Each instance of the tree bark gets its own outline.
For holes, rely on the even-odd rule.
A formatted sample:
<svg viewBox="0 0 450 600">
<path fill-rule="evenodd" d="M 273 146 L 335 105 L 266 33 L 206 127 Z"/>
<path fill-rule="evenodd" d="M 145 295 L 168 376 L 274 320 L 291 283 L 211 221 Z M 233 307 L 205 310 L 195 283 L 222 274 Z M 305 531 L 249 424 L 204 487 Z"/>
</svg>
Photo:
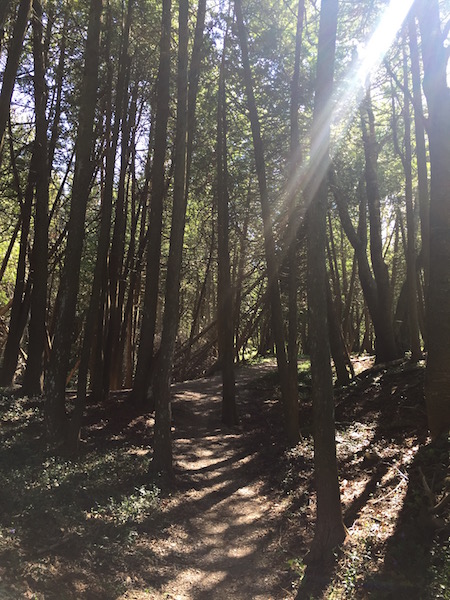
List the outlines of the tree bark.
<svg viewBox="0 0 450 600">
<path fill-rule="evenodd" d="M 275 339 L 277 362 L 280 379 L 281 392 L 284 411 L 286 441 L 289 446 L 293 446 L 299 441 L 298 395 L 297 381 L 293 382 L 289 372 L 289 365 L 286 351 L 283 319 L 275 242 L 272 225 L 272 218 L 267 185 L 263 143 L 261 135 L 260 124 L 253 89 L 253 80 L 249 58 L 247 36 L 242 13 L 241 0 L 235 0 L 235 8 L 239 39 L 241 50 L 248 108 L 253 140 L 255 163 L 259 186 L 262 217 L 264 229 L 264 244 L 267 267 L 268 285 L 271 308 L 272 328 Z"/>
<path fill-rule="evenodd" d="M 421 261 L 424 273 L 425 289 L 426 291 L 428 288 L 430 261 L 429 252 L 430 254 L 430 224 L 429 219 L 430 203 L 428 181 L 427 152 L 426 145 L 423 106 L 422 96 L 419 53 L 417 41 L 417 32 L 415 19 L 412 12 L 409 17 L 409 41 L 411 68 L 413 103 L 414 114 L 415 144 L 417 167 L 418 193 L 419 201 L 421 244 Z M 426 343 L 426 330 L 424 338 Z"/>
<path fill-rule="evenodd" d="M 450 306 L 448 300 L 450 296 L 450 171 L 450 90 L 447 84 L 448 49 L 444 45 L 444 37 L 441 28 L 438 0 L 417 1 L 417 9 L 421 34 L 424 72 L 423 86 L 428 106 L 428 130 L 431 172 L 430 205 L 430 265 L 427 310 L 428 351 L 425 384 L 425 393 L 430 433 L 433 439 L 447 432 L 450 426 L 450 372 L 448 366 L 450 362 Z"/>
<path fill-rule="evenodd" d="M 8 122 L 11 100 L 24 40 L 31 12 L 32 4 L 32 0 L 21 0 L 19 7 L 6 63 L 0 95 L 0 163 L 4 143 L 6 127 Z"/>
<path fill-rule="evenodd" d="M 102 398 L 108 398 L 109 389 L 121 389 L 121 361 L 122 357 L 118 357 L 121 320 L 121 312 L 119 286 L 122 269 L 125 240 L 126 217 L 125 212 L 125 180 L 130 154 L 129 144 L 130 130 L 130 123 L 127 115 L 128 109 L 127 97 L 130 62 L 128 54 L 129 48 L 129 41 L 133 10 L 133 0 L 129 0 L 126 21 L 124 25 L 117 87 L 116 108 L 113 131 L 113 148 L 110 154 L 110 159 L 108 185 L 108 195 L 112 204 L 117 144 L 120 130 L 121 132 L 121 147 L 120 170 L 115 209 L 115 216 L 108 267 L 109 283 L 108 287 L 109 299 L 108 305 L 109 310 L 104 349 L 103 382 Z"/>
<path fill-rule="evenodd" d="M 89 366 L 94 335 L 98 336 L 95 344 L 100 346 L 96 349 L 101 352 L 103 326 L 102 290 L 106 287 L 107 258 L 109 248 L 112 212 L 114 171 L 120 126 L 124 113 L 124 100 L 126 92 L 125 74 L 131 9 L 129 5 L 122 43 L 122 49 L 116 88 L 117 92 L 114 119 L 114 123 L 109 130 L 111 136 L 107 135 L 108 143 L 105 185 L 103 191 L 100 218 L 100 226 L 95 267 L 89 305 L 84 330 L 77 384 L 77 396 L 75 408 L 71 420 L 66 442 L 69 453 L 76 453 L 78 446 L 82 417 L 86 403 Z M 100 364 L 97 369 L 104 368 L 104 363 L 102 359 Z M 109 27 L 107 35 L 111 36 L 112 32 Z M 109 122 L 111 122 L 111 114 L 109 114 Z"/>
<path fill-rule="evenodd" d="M 171 25 L 171 0 L 163 0 L 163 8 L 161 28 L 160 53 L 157 87 L 157 100 L 155 134 L 155 146 L 152 170 L 151 199 L 149 223 L 146 271 L 146 277 L 139 349 L 132 395 L 135 401 L 143 405 L 146 399 L 154 347 L 159 288 L 163 203 L 166 191 L 165 178 L 165 165 L 167 142 L 167 126 L 169 114 L 170 98 L 170 47 Z"/>
<path fill-rule="evenodd" d="M 320 561 L 336 546 L 344 540 L 346 533 L 342 518 L 336 454 L 333 391 L 327 316 L 326 263 L 325 258 L 326 236 L 326 217 L 328 192 L 327 173 L 329 161 L 330 125 L 327 109 L 332 94 L 336 39 L 338 0 L 322 0 L 320 16 L 317 67 L 311 148 L 311 174 L 309 186 L 306 191 L 309 205 L 308 218 L 307 259 L 308 305 L 314 425 L 314 455 L 317 502 L 317 513 L 314 537 L 308 557 L 310 562 Z"/>
<path fill-rule="evenodd" d="M 29 311 L 30 287 L 29 289 L 30 279 L 26 285 L 26 270 L 29 234 L 31 221 L 33 195 L 36 178 L 36 154 L 33 149 L 23 203 L 21 203 L 21 234 L 12 307 L 9 325 L 9 330 L 5 347 L 0 375 L 0 386 L 5 387 L 9 386 L 13 383 L 19 355 L 21 342 Z M 20 197 L 21 193 L 18 180 L 17 183 L 17 191 Z"/>
<path fill-rule="evenodd" d="M 103 0 L 91 0 L 85 55 L 85 62 L 79 118 L 79 127 L 76 145 L 76 159 L 69 218 L 67 243 L 64 264 L 57 299 L 58 310 L 55 316 L 54 338 L 44 389 L 46 397 L 45 417 L 48 434 L 51 440 L 58 444 L 64 443 L 67 431 L 67 417 L 65 407 L 65 394 L 66 378 L 69 367 L 70 354 L 79 285 L 80 268 L 84 237 L 86 207 L 89 195 L 92 176 L 94 166 L 91 157 L 94 138 L 94 122 L 97 97 L 101 19 Z"/>
<path fill-rule="evenodd" d="M 224 44 L 219 77 L 217 124 L 217 143 L 216 150 L 217 172 L 218 252 L 218 312 L 217 316 L 218 326 L 219 362 L 222 374 L 222 421 L 229 426 L 237 425 L 239 421 L 236 408 L 235 387 L 234 358 L 233 309 L 233 298 L 230 271 L 229 240 L 229 224 L 227 156 L 227 140 L 225 70 L 225 57 L 227 45 L 228 31 L 225 31 Z"/>
<path fill-rule="evenodd" d="M 298 190 L 294 189 L 288 199 L 288 308 L 288 367 L 291 387 L 297 386 L 298 370 L 298 353 L 297 328 L 298 320 L 297 297 L 298 281 L 297 283 L 298 268 L 297 245 L 298 219 L 297 203 L 298 199 Z M 305 7 L 305 0 L 299 0 L 297 11 L 297 23 L 295 44 L 294 70 L 291 85 L 290 108 L 290 148 L 291 162 L 290 167 L 291 173 L 295 177 L 297 170 L 301 168 L 302 160 L 298 115 L 300 104 L 300 63 L 303 39 L 303 27 Z"/>
<path fill-rule="evenodd" d="M 369 88 L 361 107 L 361 118 L 365 159 L 365 172 L 366 190 L 369 213 L 370 247 L 371 262 L 376 285 L 377 301 L 377 309 L 379 321 L 382 326 L 380 333 L 376 338 L 376 348 L 377 362 L 389 362 L 399 357 L 399 353 L 396 347 L 393 326 L 393 316 L 388 268 L 384 261 L 382 243 L 380 211 L 380 195 L 377 170 L 378 148 L 375 132 L 375 121 L 371 103 L 370 90 Z"/>
<path fill-rule="evenodd" d="M 329 332 L 330 350 L 336 372 L 336 385 L 343 386 L 350 384 L 350 376 L 348 366 L 350 369 L 351 362 L 346 348 L 340 323 L 335 306 L 334 306 L 330 284 L 327 279 L 326 283 L 327 301 L 327 315 Z"/>
<path fill-rule="evenodd" d="M 54 103 L 52 104 L 53 118 L 51 125 L 50 139 L 48 145 L 48 157 L 49 173 L 51 174 L 56 148 L 60 132 L 60 124 L 62 112 L 62 104 L 64 77 L 66 64 L 66 53 L 67 31 L 68 23 L 67 10 L 64 14 L 64 20 L 61 34 L 61 38 L 59 48 L 59 58 L 55 76 L 55 84 L 56 90 Z"/>
<path fill-rule="evenodd" d="M 177 90 L 177 113 L 175 147 L 175 160 L 173 200 L 169 255 L 168 259 L 162 336 L 156 376 L 154 383 L 155 411 L 155 422 L 153 467 L 156 472 L 170 475 L 172 470 L 171 418 L 170 401 L 170 381 L 179 316 L 179 293 L 187 198 L 185 193 L 186 177 L 187 96 L 188 82 L 188 43 L 189 35 L 188 24 L 189 0 L 179 0 L 178 61 Z"/>
<path fill-rule="evenodd" d="M 337 205 L 342 226 L 350 242 L 354 249 L 358 264 L 358 273 L 365 300 L 374 326 L 376 342 L 377 362 L 383 362 L 382 358 L 385 354 L 383 349 L 392 346 L 389 322 L 393 323 L 390 315 L 388 321 L 383 317 L 384 313 L 380 305 L 377 283 L 371 271 L 367 254 L 367 232 L 365 195 L 361 185 L 359 185 L 360 204 L 358 228 L 356 232 L 354 228 L 350 217 L 345 199 L 336 180 L 335 174 L 331 171 L 331 179 L 334 196 Z"/>
<path fill-rule="evenodd" d="M 409 97 L 407 91 L 409 87 L 406 48 L 403 48 L 403 67 L 404 87 L 405 87 L 403 116 L 404 126 L 404 157 L 403 164 L 405 176 L 405 195 L 407 230 L 407 275 L 408 297 L 408 312 L 409 330 L 411 353 L 411 360 L 415 362 L 419 361 L 422 356 L 419 334 L 418 307 L 416 270 L 415 229 L 413 199 L 412 158 L 411 137 L 411 125 Z"/>
<path fill-rule="evenodd" d="M 42 6 L 39 0 L 33 0 L 33 31 L 34 81 L 36 132 L 36 190 L 34 240 L 31 264 L 31 275 L 33 287 L 31 297 L 31 314 L 29 326 L 28 357 L 23 383 L 23 394 L 28 395 L 41 395 L 43 388 L 43 364 L 46 336 L 47 285 L 48 271 L 48 216 L 49 194 L 49 177 L 46 110 L 47 96 L 43 47 Z"/>
</svg>

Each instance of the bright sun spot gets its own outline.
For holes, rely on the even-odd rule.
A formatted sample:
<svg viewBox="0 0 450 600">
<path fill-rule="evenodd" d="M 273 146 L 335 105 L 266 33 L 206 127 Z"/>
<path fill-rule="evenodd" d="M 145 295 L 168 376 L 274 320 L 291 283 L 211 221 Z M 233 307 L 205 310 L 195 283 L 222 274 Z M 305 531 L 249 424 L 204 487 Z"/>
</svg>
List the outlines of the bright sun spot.
<svg viewBox="0 0 450 600">
<path fill-rule="evenodd" d="M 358 58 L 345 78 L 345 82 L 339 88 L 336 95 L 330 99 L 328 104 L 324 109 L 317 127 L 315 143 L 311 148 L 309 164 L 302 165 L 290 182 L 287 191 L 287 199 L 299 189 L 310 189 L 309 198 L 315 194 L 317 187 L 326 175 L 332 155 L 328 160 L 328 164 L 324 159 L 328 152 L 327 140 L 329 128 L 334 127 L 331 155 L 337 152 L 355 116 L 356 112 L 365 92 L 365 83 L 373 72 L 377 70 L 400 29 L 412 5 L 414 0 L 391 0 L 389 4 L 384 11 L 368 41 L 357 42 Z"/>
<path fill-rule="evenodd" d="M 338 133 L 333 142 L 338 145 L 342 140 L 352 121 L 365 92 L 365 86 L 371 75 L 378 69 L 408 14 L 414 0 L 391 0 L 377 24 L 376 28 L 367 42 L 361 42 L 357 43 L 358 60 L 354 63 L 343 84 L 337 96 L 340 100 L 331 99 L 328 109 L 330 123 L 337 127 Z"/>
<path fill-rule="evenodd" d="M 375 69 L 379 66 L 392 43 L 397 33 L 400 29 L 413 3 L 413 0 L 392 0 L 384 12 L 373 34 L 367 44 L 362 50 L 361 55 L 362 60 L 359 66 L 357 74 L 360 81 L 365 81 L 366 77 Z"/>
</svg>

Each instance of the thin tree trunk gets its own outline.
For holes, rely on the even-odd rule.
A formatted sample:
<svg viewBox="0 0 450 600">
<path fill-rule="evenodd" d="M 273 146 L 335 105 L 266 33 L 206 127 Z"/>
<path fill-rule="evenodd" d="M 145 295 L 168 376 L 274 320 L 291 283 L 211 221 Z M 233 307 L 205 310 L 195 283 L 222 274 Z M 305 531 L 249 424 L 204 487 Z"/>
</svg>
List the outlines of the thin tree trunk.
<svg viewBox="0 0 450 600">
<path fill-rule="evenodd" d="M 69 368 L 70 353 L 79 284 L 80 267 L 84 236 L 86 210 L 93 170 L 94 166 L 91 159 L 94 136 L 94 123 L 98 84 L 101 17 L 103 6 L 103 0 L 91 0 L 85 55 L 85 65 L 83 79 L 83 89 L 79 114 L 79 127 L 76 145 L 76 159 L 69 218 L 67 242 L 64 265 L 57 297 L 58 311 L 55 317 L 55 327 L 53 345 L 45 381 L 46 408 L 45 415 L 47 429 L 50 439 L 58 443 L 64 443 L 67 431 L 67 417 L 65 407 L 65 396 L 66 378 Z"/>
<path fill-rule="evenodd" d="M 206 12 L 206 0 L 199 0 L 198 4 L 196 26 L 194 36 L 194 40 L 188 78 L 188 109 L 186 163 L 186 195 L 188 195 L 189 189 L 192 155 L 192 151 L 195 128 L 196 108 L 198 92 L 203 43 L 204 41 L 204 31 Z"/>
<path fill-rule="evenodd" d="M 120 129 L 120 120 L 123 115 L 123 81 L 124 77 L 123 64 L 123 52 L 120 53 L 119 68 L 116 85 L 113 84 L 114 78 L 113 64 L 109 60 L 111 49 L 113 33 L 113 22 L 111 5 L 106 10 L 105 25 L 106 32 L 104 46 L 102 50 L 103 59 L 107 64 L 106 87 L 107 93 L 105 97 L 103 110 L 105 114 L 105 159 L 101 177 L 101 190 L 100 227 L 95 267 L 90 300 L 85 326 L 85 336 L 83 341 L 78 379 L 77 402 L 80 406 L 78 415 L 75 410 L 72 426 L 71 445 L 77 441 L 74 435 L 78 436 L 76 420 L 80 418 L 85 404 L 89 369 L 88 364 L 91 363 L 91 393 L 93 398 L 101 399 L 103 394 L 104 350 L 106 337 L 108 272 L 108 254 L 110 246 L 110 239 L 113 204 L 113 194 L 114 178 L 118 140 Z M 113 89 L 117 89 L 114 112 L 113 110 Z M 92 336 L 95 336 L 95 344 L 90 351 Z M 94 327 L 89 326 L 94 322 Z"/>
<path fill-rule="evenodd" d="M 33 0 L 21 0 L 19 6 L 17 16 L 9 49 L 7 61 L 5 68 L 0 96 L 0 163 L 4 143 L 5 133 L 9 117 L 10 105 L 16 77 L 26 31 L 30 16 Z"/>
<path fill-rule="evenodd" d="M 21 211 L 18 219 L 5 255 L 4 255 L 0 269 L 0 284 L 3 278 L 18 236 L 22 226 L 22 218 L 23 200 L 19 174 L 11 131 L 11 122 L 10 118 L 8 122 L 9 134 L 9 146 L 14 185 L 21 208 Z"/>
<path fill-rule="evenodd" d="M 377 335 L 376 346 L 377 362 L 383 362 L 392 361 L 400 356 L 395 343 L 388 268 L 383 258 L 380 210 L 380 195 L 377 171 L 377 164 L 378 146 L 375 133 L 375 121 L 371 103 L 370 90 L 369 88 L 361 107 L 361 118 L 365 159 L 365 170 L 366 190 L 369 213 L 370 245 L 371 262 L 376 284 L 377 302 L 377 311 L 382 327 L 382 336 Z"/>
<path fill-rule="evenodd" d="M 107 135 L 108 144 L 105 184 L 102 198 L 100 227 L 95 267 L 89 306 L 84 329 L 84 334 L 81 351 L 77 385 L 77 397 L 75 410 L 72 416 L 67 438 L 67 446 L 69 453 L 77 452 L 82 417 L 86 403 L 89 366 L 94 335 L 96 335 L 95 352 L 99 352 L 101 365 L 95 365 L 101 374 L 103 365 L 101 349 L 104 317 L 103 309 L 106 284 L 107 260 L 109 247 L 112 211 L 114 171 L 120 125 L 124 113 L 123 108 L 125 91 L 125 68 L 124 51 L 126 55 L 127 43 L 123 41 L 123 47 L 122 51 L 117 84 L 116 110 L 111 135 Z M 127 24 L 124 35 L 125 41 L 128 36 Z M 107 122 L 111 123 L 111 113 Z M 112 33 L 108 27 L 108 36 Z M 99 377 L 99 384 L 104 382 Z M 109 47 L 109 38 L 106 46 Z"/>
<path fill-rule="evenodd" d="M 13 250 L 19 233 L 21 228 L 22 218 L 23 217 L 19 216 L 15 227 L 6 251 L 1 264 L 0 269 L 0 284 L 2 280 L 5 273 Z"/>
<path fill-rule="evenodd" d="M 352 352 L 351 333 L 351 309 L 353 301 L 355 288 L 355 284 L 357 271 L 357 264 L 356 253 L 354 253 L 352 263 L 352 269 L 350 279 L 349 288 L 345 298 L 344 310 L 343 311 L 342 326 L 344 338 L 346 344 L 349 351 Z"/>
<path fill-rule="evenodd" d="M 146 399 L 151 364 L 153 357 L 159 289 L 163 203 L 166 191 L 165 174 L 165 166 L 167 142 L 167 126 L 169 114 L 170 96 L 170 48 L 171 26 L 171 0 L 163 0 L 163 8 L 161 30 L 159 69 L 157 87 L 157 102 L 155 132 L 155 146 L 152 170 L 151 200 L 148 237 L 146 277 L 139 349 L 132 395 L 135 401 L 143 405 Z"/>
<path fill-rule="evenodd" d="M 298 354 L 297 327 L 298 323 L 297 292 L 298 284 L 297 280 L 298 272 L 297 242 L 298 222 L 297 208 L 298 190 L 294 189 L 289 199 L 288 216 L 289 214 L 288 229 L 288 316 L 288 367 L 291 387 L 297 387 Z M 290 139 L 291 171 L 294 177 L 298 169 L 300 169 L 303 157 L 301 152 L 298 113 L 301 101 L 300 94 L 300 63 L 303 39 L 303 27 L 305 7 L 305 0 L 299 0 L 297 11 L 297 23 L 295 44 L 294 70 L 291 85 L 290 110 Z"/>
<path fill-rule="evenodd" d="M 238 341 L 240 338 L 240 328 L 241 324 L 240 320 L 242 296 L 242 287 L 244 279 L 248 230 L 250 218 L 250 183 L 247 195 L 246 208 L 242 230 L 240 234 L 239 247 L 239 257 L 237 269 L 237 274 L 235 284 L 234 313 L 235 346 L 236 354 L 236 360 L 239 361 L 239 352 Z"/>
<path fill-rule="evenodd" d="M 418 193 L 420 218 L 421 246 L 421 262 L 423 267 L 425 287 L 425 297 L 427 294 L 429 280 L 430 258 L 430 203 L 428 183 L 427 153 L 426 146 L 421 82 L 419 54 L 417 40 L 417 33 L 415 19 L 412 13 L 409 18 L 409 41 L 411 69 L 415 135 L 415 144 L 417 167 Z M 426 345 L 426 322 L 424 319 L 423 337 Z"/>
<path fill-rule="evenodd" d="M 392 347 L 391 333 L 390 329 L 392 326 L 392 317 L 389 312 L 389 319 L 383 317 L 384 313 L 380 305 L 377 283 L 371 271 L 366 249 L 367 243 L 365 196 L 361 184 L 359 185 L 360 203 L 358 231 L 355 230 L 352 224 L 345 199 L 338 186 L 333 171 L 331 175 L 332 186 L 342 225 L 347 236 L 355 251 L 358 263 L 358 273 L 365 300 L 367 304 L 374 327 L 377 344 L 377 362 L 383 362 L 383 356 L 387 356 L 382 349 Z"/>
<path fill-rule="evenodd" d="M 333 390 L 327 317 L 326 266 L 325 256 L 328 185 L 326 175 L 329 163 L 330 128 L 328 114 L 324 115 L 332 93 L 335 53 L 338 5 L 338 0 L 322 0 L 320 18 L 313 124 L 311 140 L 311 165 L 312 173 L 309 187 L 306 191 L 309 203 L 308 218 L 307 257 L 308 304 L 314 428 L 314 455 L 317 502 L 317 513 L 314 537 L 308 558 L 312 562 L 322 560 L 332 549 L 344 540 L 346 533 L 342 518 L 336 454 Z"/>
<path fill-rule="evenodd" d="M 31 275 L 33 286 L 31 298 L 31 314 L 29 326 L 28 358 L 23 383 L 23 394 L 28 395 L 38 395 L 42 393 L 43 385 L 43 364 L 46 336 L 47 285 L 48 271 L 48 216 L 49 194 L 49 172 L 48 161 L 46 108 L 47 94 L 43 49 L 42 6 L 39 0 L 34 0 L 33 31 L 34 77 L 36 132 L 36 180 L 35 231 L 31 265 Z"/>
<path fill-rule="evenodd" d="M 329 336 L 331 354 L 336 372 L 336 385 L 343 386 L 350 384 L 350 376 L 347 368 L 351 363 L 344 340 L 340 323 L 335 306 L 333 301 L 331 288 L 327 279 L 326 293 L 327 291 L 327 313 Z"/>
<path fill-rule="evenodd" d="M 170 245 L 167 269 L 165 301 L 162 336 L 156 377 L 154 383 L 155 409 L 155 421 L 153 466 L 156 472 L 170 475 L 172 470 L 171 418 L 170 401 L 170 381 L 179 316 L 179 294 L 186 207 L 186 151 L 187 117 L 188 59 L 188 41 L 189 35 L 188 22 L 189 0 L 179 0 L 178 61 L 177 90 L 177 118 L 176 127 L 174 185 Z"/>
<path fill-rule="evenodd" d="M 290 376 L 288 360 L 285 345 L 284 327 L 278 273 L 278 266 L 272 224 L 272 218 L 266 178 L 264 152 L 257 109 L 253 89 L 253 80 L 249 58 L 247 36 L 242 13 L 241 0 L 235 0 L 235 7 L 239 38 L 242 56 L 245 86 L 253 141 L 256 169 L 259 185 L 261 208 L 264 230 L 264 241 L 272 319 L 272 328 L 275 339 L 277 362 L 280 379 L 281 392 L 283 405 L 286 436 L 286 441 L 289 446 L 293 446 L 299 441 L 298 395 L 297 381 L 293 382 Z"/>
<path fill-rule="evenodd" d="M 450 91 L 447 84 L 448 49 L 444 45 L 445 38 L 441 30 L 438 0 L 430 0 L 426 2 L 418 0 L 417 5 L 422 42 L 424 73 L 423 86 L 427 100 L 429 117 L 428 127 L 431 173 L 430 206 L 430 265 L 427 310 L 428 353 L 425 383 L 425 394 L 430 432 L 433 439 L 447 432 L 450 426 L 450 372 L 448 366 L 450 362 L 450 270 L 450 168 Z"/>
<path fill-rule="evenodd" d="M 126 178 L 130 155 L 130 123 L 125 117 L 122 129 L 121 164 L 116 203 L 116 213 L 109 262 L 109 273 L 110 277 L 109 288 L 110 292 L 109 297 L 110 315 L 104 355 L 104 368 L 103 397 L 106 398 L 110 389 L 121 389 L 122 380 L 122 361 L 120 337 L 123 303 L 123 280 L 122 276 L 126 227 Z M 133 110 L 130 110 L 130 118 L 133 119 L 135 115 Z"/>
<path fill-rule="evenodd" d="M 110 387 L 118 390 L 121 386 L 121 369 L 117 364 L 119 360 L 117 354 L 119 343 L 121 319 L 121 310 L 119 298 L 119 283 L 122 270 L 125 239 L 126 216 L 125 211 L 125 180 L 130 154 L 129 144 L 130 130 L 130 123 L 127 117 L 127 103 L 126 98 L 129 75 L 129 64 L 128 49 L 133 7 L 133 0 L 129 0 L 127 13 L 122 42 L 121 57 L 119 70 L 115 119 L 113 131 L 114 156 L 111 151 L 110 176 L 108 182 L 108 192 L 112 200 L 117 145 L 119 132 L 121 129 L 121 152 L 120 171 L 115 210 L 115 218 L 110 251 L 108 272 L 109 276 L 109 311 L 104 351 L 103 380 L 103 398 L 107 398 Z"/>
<path fill-rule="evenodd" d="M 29 293 L 25 295 L 25 290 L 29 287 L 30 279 L 26 287 L 26 265 L 34 188 L 36 179 L 36 154 L 33 149 L 23 203 L 21 205 L 21 234 L 12 307 L 7 338 L 0 375 L 0 386 L 5 387 L 9 386 L 13 383 L 19 355 L 21 340 L 28 316 L 29 306 Z M 18 180 L 17 191 L 20 197 L 20 188 Z"/>
<path fill-rule="evenodd" d="M 218 247 L 218 312 L 217 316 L 218 324 L 219 362 L 222 374 L 222 422 L 229 426 L 237 425 L 239 421 L 236 408 L 234 360 L 233 309 L 233 298 L 230 271 L 229 240 L 229 225 L 227 155 L 226 92 L 225 85 L 225 58 L 228 36 L 228 29 L 224 37 L 224 43 L 219 78 L 217 125 L 217 144 L 216 149 L 217 171 Z"/>
<path fill-rule="evenodd" d="M 48 160 L 49 172 L 51 173 L 57 144 L 60 132 L 60 124 L 62 112 L 62 99 L 65 68 L 66 51 L 67 29 L 67 20 L 68 22 L 67 12 L 65 12 L 63 25 L 59 49 L 59 59 L 55 75 L 55 83 L 56 89 L 55 100 L 52 107 L 53 111 L 53 118 L 51 126 L 50 140 L 48 146 Z"/>
<path fill-rule="evenodd" d="M 210 275 L 211 266 L 213 261 L 215 241 L 214 229 L 213 227 L 211 235 L 211 240 L 208 258 L 206 264 L 205 272 L 200 290 L 200 291 L 197 295 L 194 305 L 194 309 L 190 331 L 186 356 L 186 364 L 189 363 L 190 354 L 195 338 L 202 305 L 206 292 L 207 283 Z"/>
<path fill-rule="evenodd" d="M 408 297 L 408 311 L 409 331 L 411 351 L 411 361 L 416 362 L 422 357 L 419 335 L 418 308 L 416 278 L 415 224 L 414 221 L 413 194 L 412 163 L 411 134 L 411 125 L 409 97 L 407 91 L 409 87 L 408 74 L 408 67 L 406 53 L 406 49 L 404 46 L 403 51 L 403 72 L 405 92 L 404 97 L 404 108 L 403 112 L 404 132 L 404 157 L 403 164 L 405 176 L 405 195 L 407 230 L 407 275 Z"/>
</svg>

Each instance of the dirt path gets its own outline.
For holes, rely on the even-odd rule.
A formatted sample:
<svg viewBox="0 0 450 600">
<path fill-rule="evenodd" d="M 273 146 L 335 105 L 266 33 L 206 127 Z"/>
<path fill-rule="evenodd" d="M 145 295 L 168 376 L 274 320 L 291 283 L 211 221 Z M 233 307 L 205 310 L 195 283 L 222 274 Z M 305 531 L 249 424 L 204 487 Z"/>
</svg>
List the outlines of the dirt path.
<svg viewBox="0 0 450 600">
<path fill-rule="evenodd" d="M 287 571 L 287 558 L 281 546 L 281 505 L 263 493 L 264 465 L 255 450 L 250 447 L 240 428 L 228 429 L 220 423 L 221 399 L 221 376 L 174 385 L 173 417 L 175 423 L 180 424 L 175 431 L 174 457 L 178 470 L 187 486 L 180 500 L 178 493 L 165 506 L 166 529 L 164 538 L 158 535 L 151 549 L 157 559 L 154 574 L 159 585 L 149 589 L 146 596 L 129 591 L 123 598 L 150 598 L 214 600 L 227 599 L 263 600 L 294 597 L 280 582 L 280 567 Z M 264 373 L 259 366 L 257 371 L 251 368 L 240 369 L 238 376 L 238 395 L 245 395 L 248 382 Z M 269 365 L 264 368 L 269 370 L 274 368 Z"/>
<path fill-rule="evenodd" d="M 0 394 L 0 598 L 7 600 L 269 600 L 294 599 L 297 586 L 300 597 L 310 598 L 310 585 L 320 587 L 323 598 L 411 597 L 444 598 L 442 590 L 449 589 L 448 568 L 448 511 L 442 514 L 445 527 L 424 519 L 429 513 L 429 499 L 423 495 L 423 479 L 431 483 L 437 503 L 447 495 L 448 445 L 429 445 L 423 394 L 423 366 L 408 364 L 361 377 L 350 389 L 336 392 L 337 449 L 344 520 L 351 534 L 328 572 L 306 574 L 300 559 L 307 551 L 314 528 L 313 444 L 311 434 L 311 404 L 307 380 L 299 370 L 300 421 L 304 438 L 295 449 L 285 453 L 282 447 L 282 422 L 274 365 L 264 364 L 238 370 L 238 402 L 243 425 L 232 430 L 221 425 L 221 384 L 219 376 L 173 386 L 175 483 L 161 492 L 150 475 L 153 416 L 136 410 L 125 391 L 112 395 L 110 403 L 89 404 L 86 415 L 83 452 L 75 461 L 52 455 L 46 445 L 42 401 Z"/>
</svg>

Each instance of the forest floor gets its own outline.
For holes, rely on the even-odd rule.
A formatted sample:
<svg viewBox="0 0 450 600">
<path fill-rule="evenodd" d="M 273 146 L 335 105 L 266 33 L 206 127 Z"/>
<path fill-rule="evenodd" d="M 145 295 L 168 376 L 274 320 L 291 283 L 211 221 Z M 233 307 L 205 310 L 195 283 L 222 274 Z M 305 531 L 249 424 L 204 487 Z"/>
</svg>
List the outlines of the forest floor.
<svg viewBox="0 0 450 600">
<path fill-rule="evenodd" d="M 5 391 L 0 395 L 0 599 L 199 600 L 257 600 L 305 598 L 348 599 L 384 598 L 418 600 L 450 599 L 449 505 L 430 511 L 449 491 L 448 467 L 449 445 L 428 443 L 423 396 L 423 365 L 402 365 L 363 371 L 372 364 L 368 357 L 355 363 L 359 376 L 348 388 L 336 391 L 337 447 L 344 518 L 349 534 L 344 546 L 321 568 L 306 567 L 303 560 L 312 539 L 315 507 L 309 371 L 306 363 L 300 363 L 299 378 L 302 440 L 294 450 L 282 449 L 282 423 L 277 376 L 273 360 L 237 370 L 237 394 L 242 425 L 231 430 L 221 424 L 220 376 L 174 384 L 173 421 L 175 480 L 169 486 L 149 476 L 153 419 L 150 414 L 138 415 L 127 400 L 126 392 L 112 394 L 108 405 L 89 405 L 86 417 L 82 454 L 76 461 L 53 457 L 43 439 L 43 400 L 22 398 Z"/>
</svg>

